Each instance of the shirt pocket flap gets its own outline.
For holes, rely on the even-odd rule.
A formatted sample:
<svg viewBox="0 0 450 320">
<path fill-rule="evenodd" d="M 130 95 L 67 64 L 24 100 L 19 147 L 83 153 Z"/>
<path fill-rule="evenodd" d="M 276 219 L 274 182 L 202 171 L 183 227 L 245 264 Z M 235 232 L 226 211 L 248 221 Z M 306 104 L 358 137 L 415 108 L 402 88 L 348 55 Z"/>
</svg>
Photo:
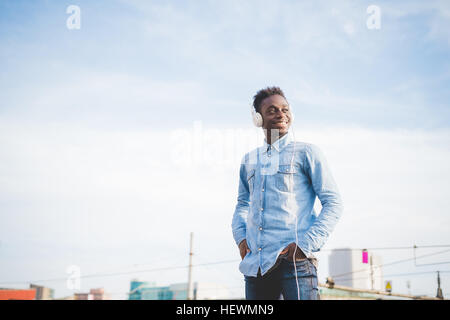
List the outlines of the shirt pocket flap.
<svg viewBox="0 0 450 320">
<path fill-rule="evenodd" d="M 285 174 L 294 174 L 298 173 L 298 167 L 294 165 L 279 165 L 278 172 L 278 173 Z"/>
</svg>

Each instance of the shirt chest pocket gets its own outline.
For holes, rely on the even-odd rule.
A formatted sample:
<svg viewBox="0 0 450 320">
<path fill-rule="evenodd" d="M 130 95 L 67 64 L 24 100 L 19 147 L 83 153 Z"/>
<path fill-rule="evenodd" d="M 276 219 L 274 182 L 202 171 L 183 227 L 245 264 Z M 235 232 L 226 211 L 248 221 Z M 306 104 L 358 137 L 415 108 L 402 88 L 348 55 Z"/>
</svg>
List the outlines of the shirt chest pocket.
<svg viewBox="0 0 450 320">
<path fill-rule="evenodd" d="M 255 169 L 251 169 L 250 171 L 249 169 L 247 176 L 247 180 L 249 188 L 249 191 L 251 195 L 253 192 L 255 177 Z"/>
<path fill-rule="evenodd" d="M 280 191 L 287 192 L 291 191 L 291 184 L 293 189 L 293 187 L 295 179 L 299 172 L 297 167 L 294 165 L 279 165 L 278 171 L 277 172 L 275 176 L 275 184 L 276 188 Z"/>
</svg>

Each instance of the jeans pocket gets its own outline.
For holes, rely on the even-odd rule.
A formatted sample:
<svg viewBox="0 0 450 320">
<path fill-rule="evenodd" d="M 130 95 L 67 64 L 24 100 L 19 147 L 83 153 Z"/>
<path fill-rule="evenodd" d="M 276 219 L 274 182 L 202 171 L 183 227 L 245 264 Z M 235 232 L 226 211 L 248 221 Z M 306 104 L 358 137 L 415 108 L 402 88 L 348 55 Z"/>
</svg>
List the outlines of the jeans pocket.
<svg viewBox="0 0 450 320">
<path fill-rule="evenodd" d="M 285 260 L 287 264 L 293 273 L 295 273 L 296 272 L 298 277 L 305 277 L 309 276 L 314 275 L 314 273 L 311 267 L 311 265 L 308 259 L 298 260 L 294 261 L 286 258 Z"/>
</svg>

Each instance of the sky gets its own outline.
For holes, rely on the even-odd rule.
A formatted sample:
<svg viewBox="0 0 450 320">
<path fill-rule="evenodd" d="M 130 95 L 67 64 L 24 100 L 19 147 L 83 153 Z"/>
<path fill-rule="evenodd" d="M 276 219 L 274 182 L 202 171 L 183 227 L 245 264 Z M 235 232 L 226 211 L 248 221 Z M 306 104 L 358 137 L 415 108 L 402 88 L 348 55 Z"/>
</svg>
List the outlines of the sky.
<svg viewBox="0 0 450 320">
<path fill-rule="evenodd" d="M 116 299 L 125 299 L 132 277 L 162 285 L 187 281 L 187 268 L 163 269 L 188 265 L 189 233 L 194 232 L 194 264 L 227 261 L 193 268 L 194 281 L 219 283 L 228 287 L 233 297 L 243 297 L 244 280 L 238 269 L 239 254 L 231 234 L 231 219 L 236 205 L 239 163 L 244 153 L 263 143 L 263 134 L 251 124 L 250 104 L 255 93 L 262 88 L 276 84 L 283 89 L 296 117 L 292 129 L 297 140 L 315 144 L 323 150 L 344 200 L 345 212 L 318 257 L 320 283 L 329 275 L 327 256 L 333 248 L 375 248 L 450 245 L 449 219 L 450 196 L 450 4 L 446 1 L 314 1 L 94 1 L 0 1 L 0 287 L 27 288 L 31 281 L 54 288 L 56 298 L 102 286 Z M 416 255 L 438 254 L 425 258 L 384 267 L 385 280 L 392 280 L 393 292 L 436 295 L 436 271 L 441 271 L 441 287 L 450 296 L 450 253 L 437 247 L 417 249 Z M 412 249 L 372 250 L 387 263 L 414 257 Z M 67 288 L 68 266 L 79 266 L 82 276 L 80 289 Z M 80 7 L 80 29 L 68 29 L 67 22 L 71 15 L 66 11 L 71 4 Z M 380 8 L 379 29 L 369 28 L 372 11 L 366 12 L 371 4 Z"/>
</svg>

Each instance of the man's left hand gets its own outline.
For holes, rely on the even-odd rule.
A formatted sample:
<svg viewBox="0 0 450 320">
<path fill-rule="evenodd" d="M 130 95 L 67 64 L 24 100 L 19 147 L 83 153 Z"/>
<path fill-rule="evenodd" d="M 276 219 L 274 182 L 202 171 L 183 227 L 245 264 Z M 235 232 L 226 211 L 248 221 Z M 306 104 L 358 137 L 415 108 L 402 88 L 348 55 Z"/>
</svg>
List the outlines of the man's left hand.
<svg viewBox="0 0 450 320">
<path fill-rule="evenodd" d="M 305 259 L 307 258 L 305 254 L 303 252 L 296 244 L 297 243 L 290 243 L 283 251 L 282 250 L 280 254 L 284 254 L 287 253 L 287 258 L 290 260 L 294 259 L 293 258 L 294 253 L 295 251 L 296 259 Z"/>
</svg>

